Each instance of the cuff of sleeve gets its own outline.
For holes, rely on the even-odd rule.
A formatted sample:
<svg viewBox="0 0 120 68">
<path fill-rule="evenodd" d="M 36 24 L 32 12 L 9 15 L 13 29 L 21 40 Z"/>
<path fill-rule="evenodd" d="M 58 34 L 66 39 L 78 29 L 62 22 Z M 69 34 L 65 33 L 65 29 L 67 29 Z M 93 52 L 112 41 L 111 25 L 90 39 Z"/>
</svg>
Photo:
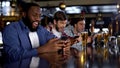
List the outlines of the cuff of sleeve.
<svg viewBox="0 0 120 68">
<path fill-rule="evenodd" d="M 33 49 L 31 52 L 31 53 L 33 56 L 37 56 L 38 54 L 38 53 L 37 49 Z"/>
<path fill-rule="evenodd" d="M 73 48 L 74 48 L 80 51 L 82 50 L 82 45 L 81 47 L 82 43 L 80 42 L 75 44 L 74 44 L 70 47 Z"/>
</svg>

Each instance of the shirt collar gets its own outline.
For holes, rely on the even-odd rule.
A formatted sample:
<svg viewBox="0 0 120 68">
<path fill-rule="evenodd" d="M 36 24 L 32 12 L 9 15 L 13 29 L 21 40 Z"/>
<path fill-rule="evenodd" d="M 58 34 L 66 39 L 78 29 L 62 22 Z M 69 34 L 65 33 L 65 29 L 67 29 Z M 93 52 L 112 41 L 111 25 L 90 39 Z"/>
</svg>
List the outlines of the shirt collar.
<svg viewBox="0 0 120 68">
<path fill-rule="evenodd" d="M 27 32 L 29 32 L 30 31 L 28 27 L 24 24 L 22 18 L 19 22 L 21 26 L 21 29 Z"/>
<path fill-rule="evenodd" d="M 52 29 L 52 33 L 59 38 L 61 37 L 62 33 L 57 31 L 56 29 Z"/>
</svg>

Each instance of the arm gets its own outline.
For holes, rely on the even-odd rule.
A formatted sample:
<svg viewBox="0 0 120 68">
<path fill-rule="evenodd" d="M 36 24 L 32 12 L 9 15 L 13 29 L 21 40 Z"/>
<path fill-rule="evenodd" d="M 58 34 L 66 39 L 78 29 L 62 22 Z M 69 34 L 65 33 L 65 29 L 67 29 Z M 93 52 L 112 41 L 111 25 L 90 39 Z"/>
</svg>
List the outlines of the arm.
<svg viewBox="0 0 120 68">
<path fill-rule="evenodd" d="M 36 49 L 31 49 L 27 50 L 29 49 L 24 49 L 21 44 L 20 40 L 17 33 L 17 29 L 10 25 L 6 27 L 3 32 L 3 38 L 4 50 L 7 60 L 8 58 L 10 62 L 14 61 L 18 61 L 22 59 L 29 58 L 33 56 L 36 56 L 38 53 Z"/>
</svg>

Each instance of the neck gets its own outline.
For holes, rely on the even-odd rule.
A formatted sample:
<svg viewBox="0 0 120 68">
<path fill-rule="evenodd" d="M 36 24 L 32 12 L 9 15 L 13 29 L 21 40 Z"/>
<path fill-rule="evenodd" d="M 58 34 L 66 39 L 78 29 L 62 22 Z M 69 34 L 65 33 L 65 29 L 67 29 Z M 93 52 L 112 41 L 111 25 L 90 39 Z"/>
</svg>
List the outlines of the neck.
<svg viewBox="0 0 120 68">
<path fill-rule="evenodd" d="M 74 32 L 73 30 L 74 34 L 78 35 L 78 32 L 76 28 L 74 28 Z"/>
</svg>

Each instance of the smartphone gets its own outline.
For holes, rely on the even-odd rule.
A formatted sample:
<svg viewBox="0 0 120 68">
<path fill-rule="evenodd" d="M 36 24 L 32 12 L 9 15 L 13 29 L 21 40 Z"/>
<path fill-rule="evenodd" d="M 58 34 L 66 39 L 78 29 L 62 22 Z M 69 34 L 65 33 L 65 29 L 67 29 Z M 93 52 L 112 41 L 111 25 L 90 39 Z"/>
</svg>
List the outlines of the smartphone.
<svg viewBox="0 0 120 68">
<path fill-rule="evenodd" d="M 69 38 L 67 36 L 63 36 L 59 39 L 63 40 L 67 40 Z"/>
<path fill-rule="evenodd" d="M 74 38 L 75 39 L 80 37 L 78 36 L 76 36 L 72 38 Z"/>
<path fill-rule="evenodd" d="M 69 38 L 66 36 L 61 36 L 61 38 L 60 39 L 65 41 Z M 63 56 L 63 48 L 65 47 L 62 47 L 62 49 L 58 50 L 58 54 L 62 54 Z"/>
</svg>

